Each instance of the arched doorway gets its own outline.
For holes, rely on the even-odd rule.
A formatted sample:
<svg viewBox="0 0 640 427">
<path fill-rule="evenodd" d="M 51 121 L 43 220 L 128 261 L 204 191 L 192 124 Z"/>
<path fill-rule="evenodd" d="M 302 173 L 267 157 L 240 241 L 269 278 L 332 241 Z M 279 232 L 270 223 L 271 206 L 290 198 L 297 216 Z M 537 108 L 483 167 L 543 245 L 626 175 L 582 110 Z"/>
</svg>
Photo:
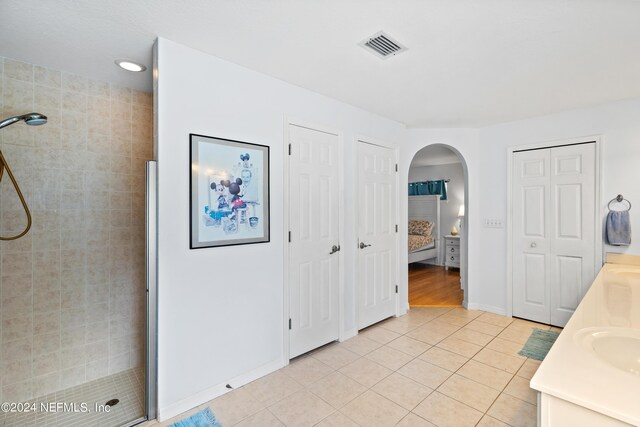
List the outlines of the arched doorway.
<svg viewBox="0 0 640 427">
<path fill-rule="evenodd" d="M 467 228 L 468 204 L 468 174 L 466 162 L 457 149 L 445 144 L 430 144 L 417 151 L 413 158 L 408 173 L 408 208 L 407 212 L 408 232 L 408 300 L 410 306 L 466 306 L 468 261 Z M 425 221 L 433 224 L 429 238 L 420 237 L 428 226 Z"/>
</svg>

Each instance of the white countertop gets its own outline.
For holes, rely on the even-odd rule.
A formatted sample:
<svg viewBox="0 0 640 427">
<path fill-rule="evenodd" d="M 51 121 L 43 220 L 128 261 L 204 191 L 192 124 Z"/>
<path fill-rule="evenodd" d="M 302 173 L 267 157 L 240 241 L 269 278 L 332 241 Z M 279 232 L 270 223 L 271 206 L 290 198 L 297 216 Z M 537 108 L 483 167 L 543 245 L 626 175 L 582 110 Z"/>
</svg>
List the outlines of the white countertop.
<svg viewBox="0 0 640 427">
<path fill-rule="evenodd" d="M 640 272 L 640 261 L 635 265 L 615 264 L 605 264 L 575 312 L 532 379 L 530 384 L 532 388 L 541 392 L 579 405 L 633 425 L 640 425 L 640 376 L 618 369 L 600 360 L 591 352 L 574 340 L 575 333 L 583 328 L 599 326 L 610 326 L 640 329 L 640 280 L 615 274 L 610 270 L 623 268 Z M 631 261 L 631 257 L 627 257 L 625 261 Z"/>
</svg>

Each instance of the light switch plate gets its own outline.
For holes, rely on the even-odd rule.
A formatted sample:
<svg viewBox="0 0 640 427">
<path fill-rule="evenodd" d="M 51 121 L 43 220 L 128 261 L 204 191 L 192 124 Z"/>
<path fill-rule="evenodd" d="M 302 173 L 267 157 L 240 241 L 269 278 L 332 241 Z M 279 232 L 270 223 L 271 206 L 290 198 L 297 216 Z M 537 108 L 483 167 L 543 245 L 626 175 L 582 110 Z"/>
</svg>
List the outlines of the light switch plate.
<svg viewBox="0 0 640 427">
<path fill-rule="evenodd" d="M 503 223 L 502 219 L 497 219 L 493 218 L 495 219 L 484 219 L 484 227 L 489 228 L 503 228 Z"/>
</svg>

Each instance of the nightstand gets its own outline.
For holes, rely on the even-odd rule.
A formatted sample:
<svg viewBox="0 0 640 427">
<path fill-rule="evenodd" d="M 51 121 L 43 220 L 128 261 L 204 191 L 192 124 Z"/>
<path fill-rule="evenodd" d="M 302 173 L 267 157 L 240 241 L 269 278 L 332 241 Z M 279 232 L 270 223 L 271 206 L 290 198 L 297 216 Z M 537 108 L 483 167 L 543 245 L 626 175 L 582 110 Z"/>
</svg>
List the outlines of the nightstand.
<svg viewBox="0 0 640 427">
<path fill-rule="evenodd" d="M 450 267 L 460 268 L 460 236 L 448 235 L 444 237 L 445 243 L 445 269 L 448 269 Z"/>
</svg>

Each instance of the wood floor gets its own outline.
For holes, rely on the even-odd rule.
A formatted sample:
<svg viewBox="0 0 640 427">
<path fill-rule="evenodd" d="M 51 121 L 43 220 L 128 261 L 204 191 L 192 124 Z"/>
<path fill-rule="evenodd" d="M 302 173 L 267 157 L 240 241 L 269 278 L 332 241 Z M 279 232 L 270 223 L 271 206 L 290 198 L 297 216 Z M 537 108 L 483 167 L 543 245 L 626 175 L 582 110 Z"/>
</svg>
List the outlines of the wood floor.
<svg viewBox="0 0 640 427">
<path fill-rule="evenodd" d="M 460 273 L 458 269 L 452 269 L 446 270 L 442 266 L 414 263 L 409 265 L 409 303 L 411 307 L 420 306 L 436 306 L 457 307 L 462 305 L 463 297 L 463 292 L 460 288 Z"/>
</svg>

